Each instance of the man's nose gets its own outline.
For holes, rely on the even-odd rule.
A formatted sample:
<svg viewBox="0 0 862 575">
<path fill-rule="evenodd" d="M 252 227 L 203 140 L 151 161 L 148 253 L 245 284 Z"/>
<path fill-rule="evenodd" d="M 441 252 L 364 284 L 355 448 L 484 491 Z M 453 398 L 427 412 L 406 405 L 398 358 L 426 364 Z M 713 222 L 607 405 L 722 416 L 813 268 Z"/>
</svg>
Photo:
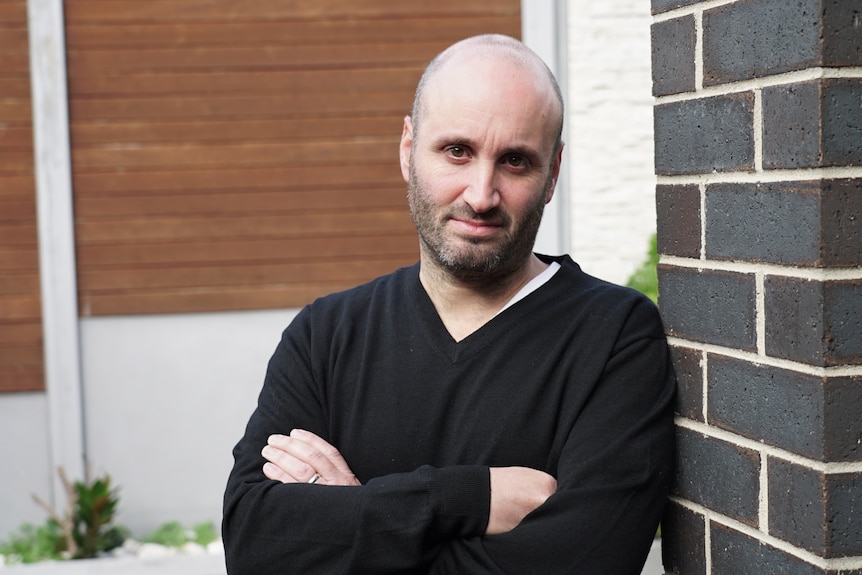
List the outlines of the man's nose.
<svg viewBox="0 0 862 575">
<path fill-rule="evenodd" d="M 498 187 L 498 180 L 495 162 L 474 162 L 471 167 L 471 178 L 463 194 L 463 200 L 477 213 L 484 213 L 497 207 L 500 202 L 500 195 Z"/>
</svg>

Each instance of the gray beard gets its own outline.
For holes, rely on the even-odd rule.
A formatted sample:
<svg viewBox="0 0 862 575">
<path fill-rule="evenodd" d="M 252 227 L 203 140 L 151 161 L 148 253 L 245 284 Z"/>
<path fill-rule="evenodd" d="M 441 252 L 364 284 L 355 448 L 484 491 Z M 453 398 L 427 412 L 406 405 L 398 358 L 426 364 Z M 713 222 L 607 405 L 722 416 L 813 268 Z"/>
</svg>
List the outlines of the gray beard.
<svg viewBox="0 0 862 575">
<path fill-rule="evenodd" d="M 539 195 L 520 225 L 510 232 L 491 249 L 487 249 L 487 242 L 480 240 L 473 241 L 469 247 L 454 247 L 446 236 L 445 219 L 437 220 L 434 205 L 427 200 L 428 195 L 419 180 L 411 163 L 407 194 L 411 216 L 417 229 L 423 253 L 432 258 L 439 267 L 461 281 L 473 282 L 480 281 L 494 281 L 512 274 L 523 266 L 531 254 L 545 207 L 544 194 Z M 497 209 L 479 215 L 465 205 L 446 215 L 457 215 L 475 220 L 488 220 L 508 227 L 512 220 L 510 215 Z"/>
</svg>

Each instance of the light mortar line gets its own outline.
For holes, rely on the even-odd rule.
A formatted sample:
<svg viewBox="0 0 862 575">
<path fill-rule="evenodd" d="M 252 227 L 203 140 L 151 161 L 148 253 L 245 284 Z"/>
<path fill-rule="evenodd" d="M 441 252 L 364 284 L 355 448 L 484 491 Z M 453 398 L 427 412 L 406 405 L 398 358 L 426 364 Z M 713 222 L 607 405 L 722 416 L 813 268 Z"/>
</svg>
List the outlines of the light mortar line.
<svg viewBox="0 0 862 575">
<path fill-rule="evenodd" d="M 653 22 L 660 22 L 670 20 L 684 16 L 701 13 L 706 10 L 736 2 L 738 0 L 713 0 L 706 1 L 693 5 L 670 10 L 661 14 L 653 15 Z"/>
<path fill-rule="evenodd" d="M 862 267 L 844 268 L 806 268 L 787 265 L 732 261 L 696 259 L 677 256 L 662 255 L 659 263 L 673 266 L 694 269 L 701 271 L 727 271 L 741 273 L 755 274 L 761 272 L 766 276 L 773 275 L 818 281 L 833 281 L 856 280 L 862 279 Z"/>
<path fill-rule="evenodd" d="M 758 88 L 753 91 L 754 95 L 753 118 L 753 126 L 754 166 L 755 172 L 759 174 L 763 172 L 763 111 L 762 90 Z"/>
<path fill-rule="evenodd" d="M 709 421 L 708 413 L 709 399 L 708 388 L 709 390 L 708 381 L 708 354 L 706 350 L 701 350 L 701 359 L 700 364 L 702 372 L 703 391 L 702 394 L 702 413 L 703 421 Z"/>
<path fill-rule="evenodd" d="M 701 235 L 700 250 L 700 259 L 706 261 L 706 239 L 707 241 L 706 232 L 707 227 L 706 202 L 706 189 L 707 187 L 705 183 L 699 183 L 700 205 L 700 224 L 701 228 L 700 231 Z"/>
<path fill-rule="evenodd" d="M 742 533 L 754 539 L 787 553 L 824 570 L 852 570 L 862 568 L 862 557 L 853 557 L 825 559 L 810 552 L 768 534 L 760 530 L 733 519 L 717 513 L 697 503 L 671 495 L 670 500 L 690 511 L 703 515 L 707 519 L 706 554 L 708 563 L 710 559 L 711 538 L 708 524 L 712 521 Z M 711 568 L 706 570 L 707 574 L 711 572 Z"/>
<path fill-rule="evenodd" d="M 757 511 L 757 522 L 760 526 L 760 528 L 765 534 L 769 535 L 769 459 L 764 453 L 760 453 L 760 482 L 759 507 Z"/>
<path fill-rule="evenodd" d="M 674 419 L 676 426 L 747 449 L 758 452 L 761 456 L 768 456 L 783 460 L 827 475 L 844 474 L 850 473 L 855 474 L 862 473 L 862 462 L 824 462 L 808 458 L 778 447 L 745 437 L 712 425 L 696 421 L 677 415 Z"/>
<path fill-rule="evenodd" d="M 721 183 L 757 183 L 810 181 L 840 179 L 857 179 L 862 178 L 862 167 L 857 166 L 849 167 L 832 167 L 818 168 L 765 170 L 761 172 L 716 172 L 705 174 L 657 175 L 657 185 L 677 185 L 690 184 L 711 185 Z"/>
<path fill-rule="evenodd" d="M 766 350 L 766 324 L 765 301 L 765 275 L 760 268 L 755 274 L 755 300 L 756 344 L 759 357 L 764 357 L 767 355 Z"/>
<path fill-rule="evenodd" d="M 694 13 L 695 31 L 695 92 L 698 93 L 703 90 L 703 72 L 704 68 L 703 61 L 703 26 L 702 11 L 698 11 Z"/>
<path fill-rule="evenodd" d="M 830 377 L 862 377 L 862 366 L 849 365 L 825 367 L 817 366 L 740 350 L 707 343 L 697 342 L 669 335 L 667 339 L 671 345 L 733 358 L 759 366 L 763 365 L 796 372 L 821 378 Z"/>
<path fill-rule="evenodd" d="M 759 89 L 789 84 L 808 82 L 824 79 L 849 79 L 862 78 L 862 67 L 833 68 L 813 67 L 802 70 L 780 73 L 763 77 L 707 86 L 702 86 L 702 68 L 701 75 L 696 77 L 696 89 L 692 92 L 685 92 L 658 96 L 654 97 L 654 104 L 659 105 L 741 93 Z M 699 20 L 696 14 L 696 34 Z M 702 66 L 702 58 L 700 62 Z"/>
</svg>

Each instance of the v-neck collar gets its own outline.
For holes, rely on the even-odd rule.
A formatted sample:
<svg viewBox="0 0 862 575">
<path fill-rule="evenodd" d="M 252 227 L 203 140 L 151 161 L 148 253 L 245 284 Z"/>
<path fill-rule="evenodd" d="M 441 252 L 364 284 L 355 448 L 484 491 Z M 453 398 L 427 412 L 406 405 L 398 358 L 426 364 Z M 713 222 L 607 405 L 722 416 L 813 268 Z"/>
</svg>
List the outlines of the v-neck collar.
<svg viewBox="0 0 862 575">
<path fill-rule="evenodd" d="M 456 341 L 449 332 L 439 315 L 430 297 L 419 279 L 419 263 L 410 270 L 409 288 L 412 293 L 409 300 L 415 303 L 411 307 L 412 319 L 421 328 L 424 341 L 446 361 L 453 364 L 473 356 L 498 340 L 501 334 L 507 331 L 507 326 L 511 321 L 511 309 L 530 301 L 531 297 L 560 276 L 559 270 L 540 286 L 522 298 L 503 309 L 475 331 L 460 341 Z M 564 267 L 563 261 L 559 258 L 542 257 L 546 264 L 555 261 Z"/>
</svg>

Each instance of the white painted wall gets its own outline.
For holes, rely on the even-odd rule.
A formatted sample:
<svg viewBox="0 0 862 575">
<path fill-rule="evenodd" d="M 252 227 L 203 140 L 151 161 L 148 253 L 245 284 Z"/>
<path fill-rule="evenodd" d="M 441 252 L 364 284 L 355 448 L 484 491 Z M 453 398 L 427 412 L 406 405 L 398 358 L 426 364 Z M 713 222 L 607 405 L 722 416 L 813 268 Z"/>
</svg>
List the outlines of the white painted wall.
<svg viewBox="0 0 862 575">
<path fill-rule="evenodd" d="M 242 434 L 260 391 L 267 363 L 284 329 L 296 313 L 292 310 L 128 317 L 86 318 L 81 323 L 86 431 L 89 467 L 97 474 L 109 472 L 121 488 L 121 513 L 117 521 L 138 534 L 147 533 L 165 521 L 176 520 L 189 525 L 208 520 L 220 523 L 223 488 L 232 465 L 231 450 Z"/>
<path fill-rule="evenodd" d="M 643 0 L 569 0 L 567 5 L 568 29 L 568 122 L 570 221 L 570 249 L 573 256 L 587 272 L 617 283 L 626 283 L 631 274 L 646 258 L 649 239 L 655 230 L 652 99 L 651 90 L 650 3 Z"/>
<path fill-rule="evenodd" d="M 52 498 L 49 426 L 47 399 L 45 393 L 10 393 L 0 395 L 0 539 L 26 521 L 32 524 L 43 524 L 47 515 L 31 500 L 31 494 L 35 494 L 48 501 Z"/>
</svg>

